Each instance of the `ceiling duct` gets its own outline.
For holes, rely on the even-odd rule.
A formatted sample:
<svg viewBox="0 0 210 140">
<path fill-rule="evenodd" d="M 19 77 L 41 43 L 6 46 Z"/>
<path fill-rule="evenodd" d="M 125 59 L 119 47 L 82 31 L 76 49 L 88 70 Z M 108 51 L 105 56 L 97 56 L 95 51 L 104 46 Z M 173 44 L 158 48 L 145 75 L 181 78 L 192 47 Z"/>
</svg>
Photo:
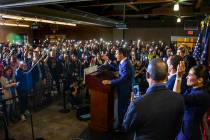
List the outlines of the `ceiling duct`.
<svg viewBox="0 0 210 140">
<path fill-rule="evenodd" d="M 0 2 L 0 8 L 8 8 L 23 7 L 30 6 L 41 5 L 52 4 L 59 3 L 76 2 L 89 1 L 93 1 L 91 0 L 27 0 L 26 2 L 26 0 L 22 2 L 18 2 L 18 0 L 10 1 L 5 0 L 4 2 Z"/>
<path fill-rule="evenodd" d="M 84 1 L 93 1 L 91 0 L 25 0 L 21 2 L 18 2 L 18 0 L 3 0 L 5 1 L 0 1 L 0 8 L 2 8 L 3 13 L 7 12 L 12 12 L 16 15 L 19 14 L 20 16 L 23 15 L 27 15 L 35 17 L 45 17 L 48 19 L 53 19 L 58 20 L 75 23 L 76 24 L 93 25 L 109 27 L 116 27 L 114 26 L 120 22 L 109 18 L 108 18 L 100 16 L 87 12 L 71 8 L 66 11 L 62 11 L 48 8 L 41 6 L 37 6 L 39 5 L 43 5 L 61 3 L 79 2 Z"/>
<path fill-rule="evenodd" d="M 100 16 L 98 16 L 98 15 L 83 11 L 76 9 L 70 8 L 72 9 L 68 9 L 68 12 L 75 15 L 80 16 L 84 18 L 85 18 L 97 21 L 108 23 L 115 24 L 119 24 L 119 21 L 113 20 L 112 19 Z"/>
</svg>

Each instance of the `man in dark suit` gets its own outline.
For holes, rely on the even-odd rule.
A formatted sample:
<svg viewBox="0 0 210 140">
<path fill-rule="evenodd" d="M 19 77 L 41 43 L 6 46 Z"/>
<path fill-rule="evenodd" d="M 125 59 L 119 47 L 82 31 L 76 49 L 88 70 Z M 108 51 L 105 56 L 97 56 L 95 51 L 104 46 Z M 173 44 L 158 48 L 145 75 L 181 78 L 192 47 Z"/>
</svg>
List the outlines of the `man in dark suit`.
<svg viewBox="0 0 210 140">
<path fill-rule="evenodd" d="M 130 102 L 130 95 L 132 88 L 132 80 L 134 79 L 133 70 L 132 66 L 129 60 L 126 56 L 127 56 L 127 50 L 124 48 L 119 48 L 116 52 L 115 56 L 118 62 L 120 62 L 118 68 L 111 65 L 115 70 L 119 70 L 119 78 L 110 81 L 108 80 L 104 80 L 102 81 L 104 85 L 109 84 L 112 86 L 116 87 L 117 91 L 118 101 L 118 129 L 120 129 L 121 131 L 123 119 L 125 114 L 127 110 L 127 108 Z M 106 60 L 108 60 L 107 58 Z"/>
<path fill-rule="evenodd" d="M 135 132 L 134 140 L 174 140 L 178 133 L 181 126 L 182 118 L 184 110 L 184 103 L 183 98 L 172 91 L 167 89 L 164 83 L 167 78 L 168 68 L 166 63 L 160 59 L 152 59 L 148 65 L 146 77 L 149 84 L 149 88 L 147 90 L 146 94 L 138 98 L 131 102 L 129 106 L 123 122 L 123 128 L 127 131 L 131 131 Z"/>
<path fill-rule="evenodd" d="M 168 81 L 166 82 L 166 86 L 169 90 L 173 90 L 174 84 L 175 84 L 177 69 L 177 67 L 182 59 L 181 56 L 175 55 L 174 56 L 170 56 L 167 61 L 168 68 L 168 72 L 169 76 L 168 77 Z M 187 80 L 185 76 L 182 79 L 183 83 L 182 81 L 181 89 L 181 93 L 184 93 L 187 89 L 188 88 L 187 84 Z"/>
</svg>

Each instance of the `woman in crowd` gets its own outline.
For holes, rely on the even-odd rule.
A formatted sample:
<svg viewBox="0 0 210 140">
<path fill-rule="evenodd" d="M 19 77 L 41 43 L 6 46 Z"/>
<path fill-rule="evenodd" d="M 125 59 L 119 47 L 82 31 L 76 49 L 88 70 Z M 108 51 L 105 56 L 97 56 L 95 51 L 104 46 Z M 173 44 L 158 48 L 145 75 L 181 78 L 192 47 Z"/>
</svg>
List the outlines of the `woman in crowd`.
<svg viewBox="0 0 210 140">
<path fill-rule="evenodd" d="M 182 95 L 185 101 L 186 108 L 185 106 L 185 112 L 183 118 L 183 122 L 182 127 L 177 138 L 177 140 L 202 140 L 201 124 L 204 113 L 206 112 L 209 106 L 210 102 L 210 96 L 206 87 L 208 79 L 208 72 L 205 66 L 203 65 L 197 65 L 193 67 L 192 67 L 189 72 L 187 78 L 187 85 L 193 87 L 189 89 Z M 178 93 L 181 93 L 181 79 L 185 72 L 185 65 L 183 61 L 181 61 L 180 64 L 177 69 L 177 76 L 174 87 L 174 91 Z"/>
<path fill-rule="evenodd" d="M 7 119 L 13 121 L 16 119 L 17 115 L 16 108 L 16 104 L 18 100 L 17 97 L 17 93 L 16 89 L 17 83 L 16 83 L 14 78 L 13 75 L 13 71 L 12 67 L 9 66 L 4 69 L 3 76 L 1 76 L 0 81 L 2 85 L 3 89 L 3 99 L 5 100 L 6 106 L 6 111 Z"/>
</svg>

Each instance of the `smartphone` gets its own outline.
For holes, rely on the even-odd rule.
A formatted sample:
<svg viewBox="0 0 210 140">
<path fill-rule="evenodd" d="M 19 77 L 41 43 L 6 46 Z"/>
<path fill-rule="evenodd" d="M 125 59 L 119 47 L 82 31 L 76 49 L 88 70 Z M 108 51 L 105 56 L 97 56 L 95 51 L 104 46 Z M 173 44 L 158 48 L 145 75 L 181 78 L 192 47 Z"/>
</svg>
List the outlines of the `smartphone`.
<svg viewBox="0 0 210 140">
<path fill-rule="evenodd" d="M 134 85 L 133 88 L 134 98 L 136 98 L 140 96 L 139 93 L 139 85 Z"/>
<path fill-rule="evenodd" d="M 16 82 L 17 87 L 18 86 L 20 82 Z"/>
</svg>

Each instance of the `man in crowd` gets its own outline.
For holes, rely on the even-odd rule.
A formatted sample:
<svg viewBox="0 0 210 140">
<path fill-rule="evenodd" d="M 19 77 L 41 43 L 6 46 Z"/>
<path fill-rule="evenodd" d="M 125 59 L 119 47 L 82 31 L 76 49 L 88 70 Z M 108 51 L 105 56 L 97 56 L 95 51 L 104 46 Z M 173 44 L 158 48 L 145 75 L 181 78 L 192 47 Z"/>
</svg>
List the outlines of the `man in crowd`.
<svg viewBox="0 0 210 140">
<path fill-rule="evenodd" d="M 187 46 L 185 46 L 181 45 L 177 50 L 177 55 L 181 56 L 183 60 L 185 63 L 186 69 L 186 73 L 188 73 L 191 68 L 192 67 L 196 65 L 196 62 L 192 55 L 190 55 L 188 51 Z"/>
<path fill-rule="evenodd" d="M 30 72 L 32 72 L 33 86 L 33 96 L 32 94 L 33 102 L 33 108 L 36 109 L 41 105 L 41 97 L 43 93 L 43 89 L 44 91 L 42 84 L 43 86 L 43 77 L 44 69 L 42 63 L 39 62 L 39 60 L 42 56 L 38 53 L 40 53 L 40 51 L 38 47 L 34 50 L 33 54 L 32 65 L 31 67 L 33 67 L 32 71 Z"/>
<path fill-rule="evenodd" d="M 166 88 L 165 84 L 164 84 L 167 79 L 168 72 L 168 68 L 166 63 L 160 59 L 154 59 L 150 61 L 148 66 L 146 75 L 149 86 L 144 96 L 137 98 L 132 102 L 131 102 L 129 106 L 123 122 L 123 126 L 126 131 L 131 131 L 135 132 L 134 140 L 174 140 L 176 137 L 180 129 L 184 110 L 184 102 L 181 96 Z"/>
<path fill-rule="evenodd" d="M 181 56 L 175 55 L 174 56 L 170 56 L 167 61 L 168 69 L 168 75 L 169 73 L 167 84 L 166 82 L 166 87 L 171 90 L 173 90 L 174 85 L 175 83 L 176 77 L 177 67 L 182 60 Z M 183 94 L 186 90 L 187 88 L 186 81 L 187 83 L 186 78 L 186 77 L 183 77 L 182 81 L 183 80 L 181 87 L 182 91 Z"/>
<path fill-rule="evenodd" d="M 63 66 L 61 60 L 58 59 L 58 56 L 56 51 L 57 51 L 55 47 L 53 47 L 51 53 L 50 51 L 50 55 L 47 61 L 47 63 L 49 67 L 50 73 L 52 74 L 53 84 L 55 84 L 58 92 L 59 90 L 60 92 L 60 83 L 59 83 L 63 76 Z"/>
<path fill-rule="evenodd" d="M 19 65 L 19 67 L 16 71 L 15 74 L 16 82 L 18 83 L 17 90 L 20 101 L 20 106 L 21 120 L 25 120 L 26 119 L 24 115 L 28 113 L 27 108 L 28 110 L 28 95 L 31 93 L 33 84 L 32 85 L 33 80 L 32 82 L 32 76 L 31 72 L 27 72 L 28 68 L 27 64 L 26 63 L 21 61 Z"/>
</svg>

